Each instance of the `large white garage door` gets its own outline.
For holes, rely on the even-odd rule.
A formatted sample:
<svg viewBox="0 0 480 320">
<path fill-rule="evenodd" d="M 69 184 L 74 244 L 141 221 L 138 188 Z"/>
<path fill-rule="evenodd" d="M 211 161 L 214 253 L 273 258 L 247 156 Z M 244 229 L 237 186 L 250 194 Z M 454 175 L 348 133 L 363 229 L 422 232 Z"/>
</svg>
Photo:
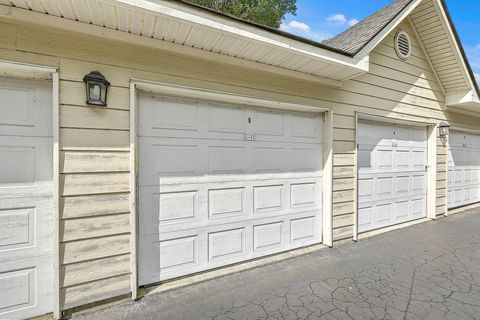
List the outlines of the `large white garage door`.
<svg viewBox="0 0 480 320">
<path fill-rule="evenodd" d="M 52 292 L 53 288 L 53 268 L 52 255 L 53 245 L 52 152 L 52 112 L 51 83 L 29 81 L 9 80 L 0 78 L 0 319 L 12 319 L 27 318 L 51 312 L 53 308 Z"/>
<path fill-rule="evenodd" d="M 359 171 L 358 192 L 359 210 L 358 225 L 359 233 L 421 218 L 426 217 L 427 167 L 427 138 L 426 129 L 388 124 L 382 124 L 371 122 L 360 122 L 358 130 L 358 153 Z"/>
<path fill-rule="evenodd" d="M 451 208 L 472 204 L 480 201 L 480 135 L 452 131 L 449 137 L 449 154 L 448 189 L 448 206 Z"/>
<path fill-rule="evenodd" d="M 139 224 L 140 228 L 139 279 L 140 286 L 295 248 L 321 242 L 322 148 L 322 116 L 318 114 L 305 114 L 221 105 L 194 101 L 165 99 L 144 95 L 139 100 Z"/>
</svg>

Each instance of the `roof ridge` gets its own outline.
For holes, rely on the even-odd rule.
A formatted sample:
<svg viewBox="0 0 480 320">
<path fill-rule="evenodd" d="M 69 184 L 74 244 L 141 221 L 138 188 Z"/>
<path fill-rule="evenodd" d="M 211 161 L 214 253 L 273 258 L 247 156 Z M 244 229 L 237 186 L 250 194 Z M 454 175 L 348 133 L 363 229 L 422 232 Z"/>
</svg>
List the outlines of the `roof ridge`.
<svg viewBox="0 0 480 320">
<path fill-rule="evenodd" d="M 415 0 L 395 0 L 395 1 L 387 5 L 359 22 L 338 35 L 330 39 L 322 41 L 322 44 L 326 45 L 335 49 L 347 52 L 352 55 L 355 55 L 359 52 L 400 14 L 408 6 Z"/>
</svg>

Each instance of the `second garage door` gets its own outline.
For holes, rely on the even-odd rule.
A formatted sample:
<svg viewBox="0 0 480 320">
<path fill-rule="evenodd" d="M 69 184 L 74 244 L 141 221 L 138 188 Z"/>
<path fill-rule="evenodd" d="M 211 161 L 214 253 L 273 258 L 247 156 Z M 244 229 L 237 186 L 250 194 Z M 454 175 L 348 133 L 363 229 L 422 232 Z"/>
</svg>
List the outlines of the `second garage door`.
<svg viewBox="0 0 480 320">
<path fill-rule="evenodd" d="M 401 223 L 408 221 L 426 217 L 427 167 L 427 136 L 426 129 L 420 128 L 370 122 L 360 122 L 358 130 L 358 147 L 359 151 L 358 160 L 359 171 L 358 192 L 359 209 L 358 214 L 358 226 L 359 232 L 364 232 Z"/>
<path fill-rule="evenodd" d="M 472 204 L 480 201 L 480 135 L 455 131 L 452 131 L 449 138 L 449 154 L 448 189 L 448 206 L 451 208 Z"/>
<path fill-rule="evenodd" d="M 322 226 L 322 115 L 297 113 L 231 106 L 195 101 L 164 98 L 144 95 L 139 100 L 139 236 L 139 284 L 144 285 L 320 242 Z"/>
</svg>

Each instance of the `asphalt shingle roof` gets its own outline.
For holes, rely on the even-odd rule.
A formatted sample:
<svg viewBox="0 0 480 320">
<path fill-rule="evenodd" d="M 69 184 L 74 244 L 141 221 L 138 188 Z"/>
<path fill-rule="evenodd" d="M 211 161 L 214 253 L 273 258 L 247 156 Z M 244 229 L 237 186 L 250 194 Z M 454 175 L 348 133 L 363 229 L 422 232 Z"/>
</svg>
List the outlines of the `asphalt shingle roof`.
<svg viewBox="0 0 480 320">
<path fill-rule="evenodd" d="M 394 19 L 414 0 L 397 0 L 390 4 L 338 35 L 331 39 L 321 42 L 325 45 L 347 53 L 351 55 L 355 55 L 364 47 Z"/>
</svg>

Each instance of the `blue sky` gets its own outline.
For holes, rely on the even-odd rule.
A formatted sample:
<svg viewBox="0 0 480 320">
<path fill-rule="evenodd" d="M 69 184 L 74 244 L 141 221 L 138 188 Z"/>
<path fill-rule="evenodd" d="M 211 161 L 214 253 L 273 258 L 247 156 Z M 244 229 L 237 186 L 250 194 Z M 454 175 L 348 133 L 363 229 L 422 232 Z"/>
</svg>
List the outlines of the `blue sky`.
<svg viewBox="0 0 480 320">
<path fill-rule="evenodd" d="M 392 0 L 297 0 L 297 6 L 298 8 L 296 16 L 290 15 L 286 16 L 281 27 L 285 31 L 319 41 L 329 38 L 336 35 L 393 1 Z M 478 81 L 480 82 L 480 0 L 447 0 L 447 4 L 459 33 L 460 37 Z"/>
</svg>

